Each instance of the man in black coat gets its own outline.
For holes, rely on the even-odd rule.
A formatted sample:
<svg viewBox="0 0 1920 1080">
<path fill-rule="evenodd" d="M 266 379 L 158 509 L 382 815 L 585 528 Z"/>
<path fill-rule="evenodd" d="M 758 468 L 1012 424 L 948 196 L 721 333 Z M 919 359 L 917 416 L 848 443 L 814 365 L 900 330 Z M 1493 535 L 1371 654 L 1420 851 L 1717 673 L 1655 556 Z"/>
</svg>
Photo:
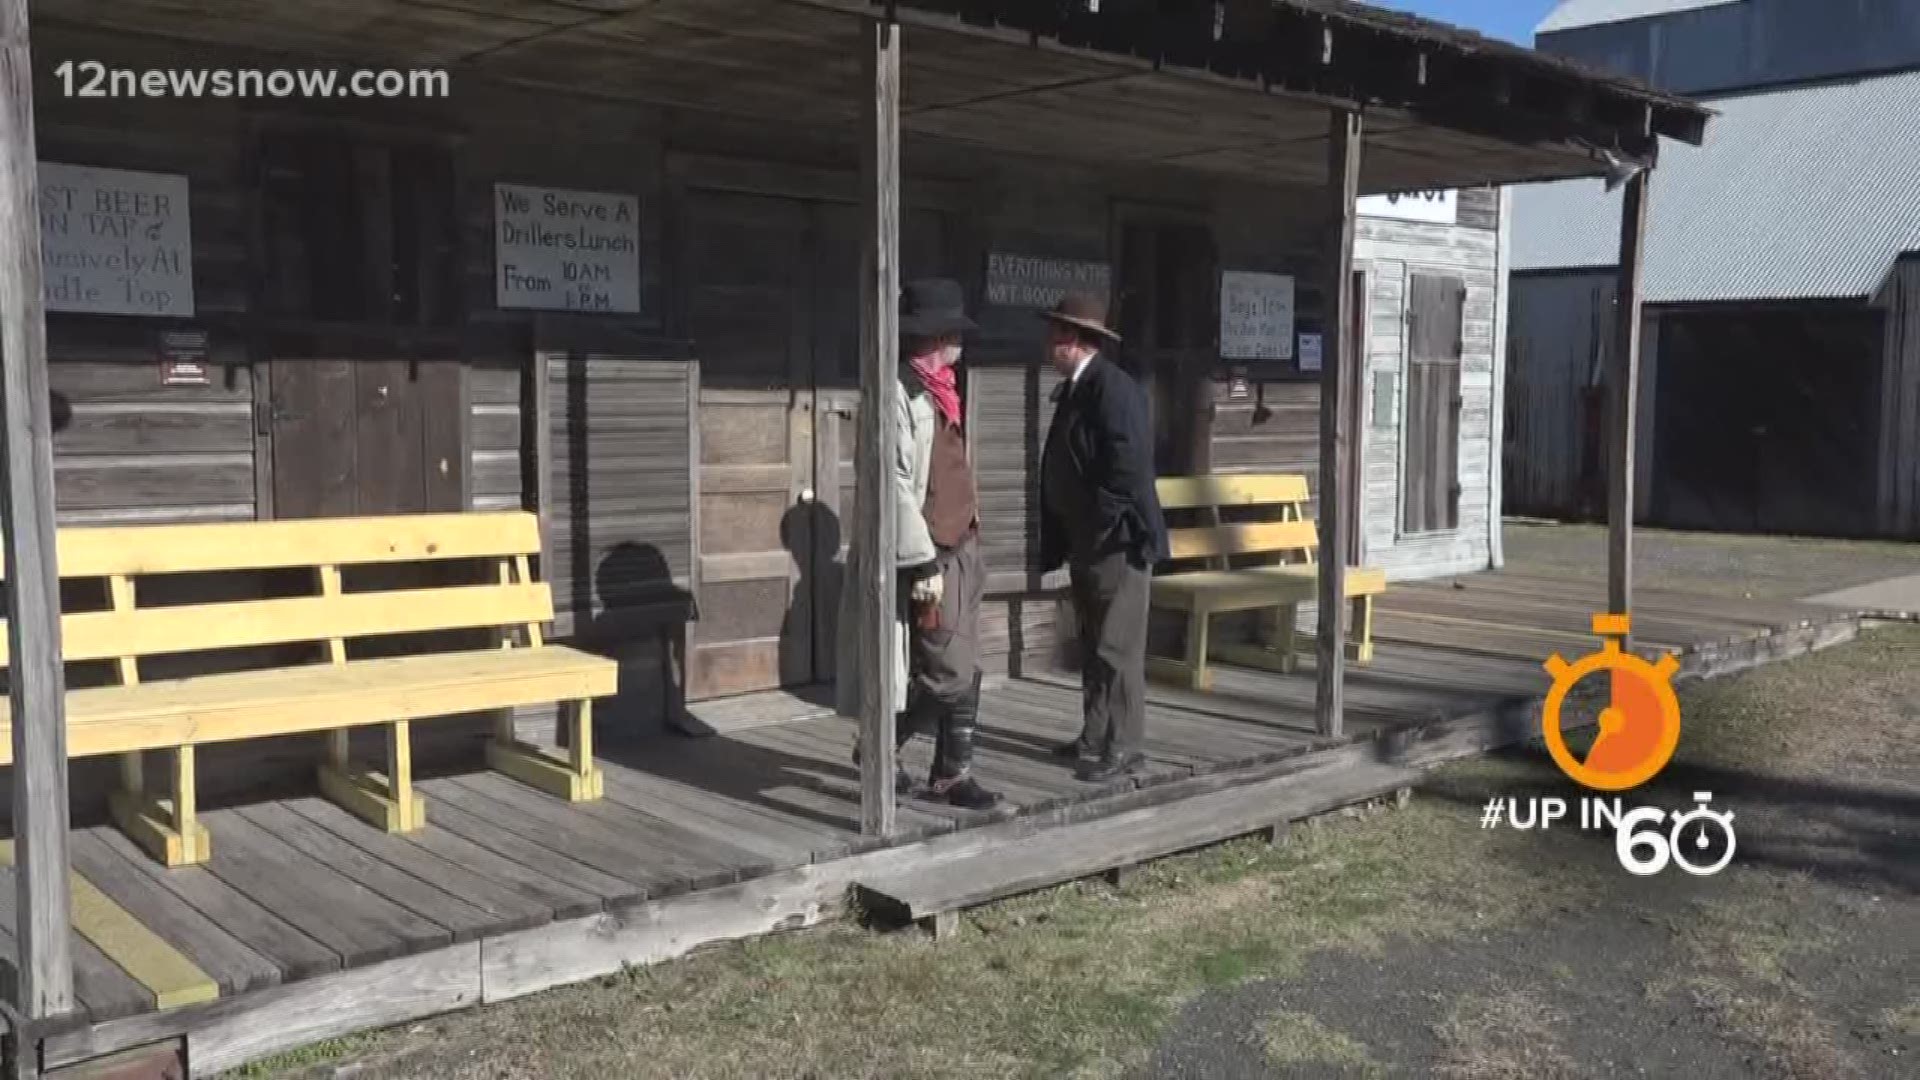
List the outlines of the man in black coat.
<svg viewBox="0 0 1920 1080">
<path fill-rule="evenodd" d="M 1102 353 L 1121 341 L 1106 324 L 1106 303 L 1095 296 L 1069 294 L 1048 314 L 1050 362 L 1063 381 L 1054 393 L 1055 408 L 1042 459 L 1042 569 L 1049 572 L 1067 563 L 1080 627 L 1083 692 L 1083 728 L 1079 738 L 1057 749 L 1060 756 L 1078 759 L 1077 775 L 1085 781 L 1106 781 L 1130 772 L 1144 760 L 1145 652 L 1152 566 L 1168 556 L 1166 528 L 1155 490 L 1152 434 L 1145 395 L 1134 379 Z"/>
</svg>

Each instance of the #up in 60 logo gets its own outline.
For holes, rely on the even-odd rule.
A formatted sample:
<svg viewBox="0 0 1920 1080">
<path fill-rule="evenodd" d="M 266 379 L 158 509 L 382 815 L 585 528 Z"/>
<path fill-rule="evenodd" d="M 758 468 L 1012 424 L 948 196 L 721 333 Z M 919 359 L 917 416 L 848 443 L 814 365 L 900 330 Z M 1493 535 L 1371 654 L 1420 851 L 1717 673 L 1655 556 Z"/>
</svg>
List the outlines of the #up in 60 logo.
<svg viewBox="0 0 1920 1080">
<path fill-rule="evenodd" d="M 1680 707 L 1670 681 L 1680 665 L 1671 654 L 1650 662 L 1621 648 L 1631 626 L 1627 614 L 1602 614 L 1593 616 L 1592 631 L 1603 640 L 1600 649 L 1571 662 L 1556 654 L 1543 664 L 1554 682 L 1543 706 L 1543 737 L 1554 762 L 1574 781 L 1594 791 L 1621 792 L 1643 785 L 1664 770 L 1676 751 L 1680 732 Z M 1652 876 L 1672 865 L 1699 876 L 1714 875 L 1730 863 L 1736 846 L 1731 813 L 1710 810 L 1711 792 L 1695 792 L 1696 807 L 1683 812 L 1645 806 L 1627 809 L 1620 800 L 1589 796 L 1570 807 L 1566 799 L 1493 797 L 1482 818 L 1483 828 L 1507 824 L 1516 829 L 1546 829 L 1576 810 L 1582 829 L 1613 828 L 1616 852 L 1622 867 L 1639 876 Z M 1562 713 L 1574 688 L 1584 679 L 1604 673 L 1608 680 L 1608 697 L 1598 716 L 1598 732 L 1583 756 L 1568 747 Z M 1653 827 L 1670 822 L 1668 831 Z"/>
</svg>

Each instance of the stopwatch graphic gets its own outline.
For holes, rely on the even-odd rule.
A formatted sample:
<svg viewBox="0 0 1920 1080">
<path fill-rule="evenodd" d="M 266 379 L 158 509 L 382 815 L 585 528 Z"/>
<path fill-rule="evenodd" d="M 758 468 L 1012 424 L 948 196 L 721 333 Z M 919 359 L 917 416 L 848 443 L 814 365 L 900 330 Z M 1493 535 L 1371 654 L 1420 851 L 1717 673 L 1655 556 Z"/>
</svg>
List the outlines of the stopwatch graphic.
<svg viewBox="0 0 1920 1080">
<path fill-rule="evenodd" d="M 1605 791 L 1624 791 L 1646 783 L 1663 769 L 1676 751 L 1680 730 L 1680 708 L 1670 680 L 1680 665 L 1670 654 L 1653 663 L 1620 648 L 1631 627 L 1627 615 L 1603 614 L 1592 617 L 1592 632 L 1602 639 L 1602 648 L 1570 663 L 1556 653 L 1543 664 L 1555 681 L 1543 705 L 1543 735 L 1552 758 L 1568 776 L 1587 787 Z M 1560 714 L 1568 694 L 1584 678 L 1602 672 L 1608 672 L 1610 696 L 1598 719 L 1599 732 L 1583 760 L 1567 747 Z"/>
<path fill-rule="evenodd" d="M 1684 870 L 1698 876 L 1708 876 L 1717 873 L 1729 864 L 1735 852 L 1736 840 L 1732 825 L 1734 815 L 1732 811 L 1714 811 L 1707 808 L 1713 796 L 1708 792 L 1695 792 L 1694 797 L 1698 805 L 1690 811 L 1673 813 L 1669 848 L 1673 861 Z"/>
</svg>

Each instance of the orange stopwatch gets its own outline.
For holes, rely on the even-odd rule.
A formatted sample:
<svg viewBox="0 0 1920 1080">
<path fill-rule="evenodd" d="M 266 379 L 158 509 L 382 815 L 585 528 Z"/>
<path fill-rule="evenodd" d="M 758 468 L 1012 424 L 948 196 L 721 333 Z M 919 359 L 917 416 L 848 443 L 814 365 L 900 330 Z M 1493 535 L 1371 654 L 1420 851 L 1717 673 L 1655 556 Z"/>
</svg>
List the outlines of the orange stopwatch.
<svg viewBox="0 0 1920 1080">
<path fill-rule="evenodd" d="M 1556 653 L 1543 664 L 1555 681 L 1543 705 L 1543 735 L 1552 758 L 1568 776 L 1589 788 L 1618 792 L 1639 786 L 1655 776 L 1671 761 L 1680 735 L 1680 708 L 1670 681 L 1680 665 L 1671 654 L 1652 662 L 1622 650 L 1621 644 L 1631 629 L 1628 615 L 1606 614 L 1593 616 L 1592 633 L 1602 638 L 1602 648 L 1570 663 Z M 1568 749 L 1561 725 L 1561 711 L 1568 693 L 1585 677 L 1604 671 L 1610 673 L 1609 700 L 1598 716 L 1599 732 L 1583 760 Z"/>
</svg>

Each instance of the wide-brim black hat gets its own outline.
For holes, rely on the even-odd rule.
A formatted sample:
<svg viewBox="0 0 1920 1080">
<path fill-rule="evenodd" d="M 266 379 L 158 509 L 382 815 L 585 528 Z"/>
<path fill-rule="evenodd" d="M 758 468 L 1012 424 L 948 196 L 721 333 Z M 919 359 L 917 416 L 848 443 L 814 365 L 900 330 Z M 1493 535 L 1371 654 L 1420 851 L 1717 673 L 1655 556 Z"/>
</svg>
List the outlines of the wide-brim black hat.
<svg viewBox="0 0 1920 1080">
<path fill-rule="evenodd" d="M 978 330 L 978 325 L 965 314 L 963 289 L 957 281 L 936 278 L 912 281 L 903 284 L 899 320 L 899 333 L 904 336 L 936 337 Z"/>
<path fill-rule="evenodd" d="M 1053 309 L 1040 313 L 1044 319 L 1068 325 L 1117 343 L 1123 342 L 1121 335 L 1107 326 L 1108 311 L 1106 302 L 1099 297 L 1086 293 L 1067 293 Z"/>
</svg>

